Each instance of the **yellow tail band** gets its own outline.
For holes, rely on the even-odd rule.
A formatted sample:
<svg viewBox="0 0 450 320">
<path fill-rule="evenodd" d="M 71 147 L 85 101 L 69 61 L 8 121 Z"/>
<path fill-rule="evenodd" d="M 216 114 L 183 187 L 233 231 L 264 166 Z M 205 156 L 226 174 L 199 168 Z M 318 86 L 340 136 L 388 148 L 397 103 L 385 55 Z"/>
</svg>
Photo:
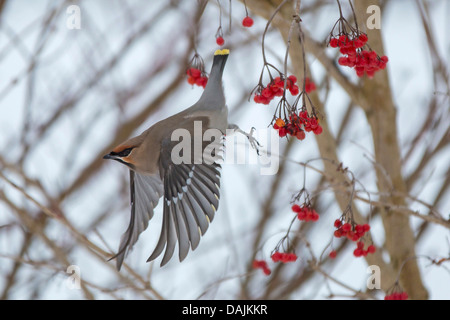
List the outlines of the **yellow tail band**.
<svg viewBox="0 0 450 320">
<path fill-rule="evenodd" d="M 214 54 L 215 56 L 218 55 L 229 55 L 230 51 L 229 49 L 220 49 L 216 50 Z"/>
</svg>

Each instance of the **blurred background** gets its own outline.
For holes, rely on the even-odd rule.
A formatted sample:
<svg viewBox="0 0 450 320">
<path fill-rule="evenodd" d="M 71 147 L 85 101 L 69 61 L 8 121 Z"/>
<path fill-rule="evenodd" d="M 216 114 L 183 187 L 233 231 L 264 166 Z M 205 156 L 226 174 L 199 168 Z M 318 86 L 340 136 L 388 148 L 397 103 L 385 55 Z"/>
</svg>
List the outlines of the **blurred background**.
<svg viewBox="0 0 450 320">
<path fill-rule="evenodd" d="M 0 298 L 5 299 L 287 299 L 366 298 L 383 299 L 406 262 L 418 264 L 419 278 L 409 280 L 421 282 L 429 299 L 450 299 L 450 279 L 449 120 L 450 2 L 445 0 L 421 1 L 371 1 L 381 7 L 381 29 L 369 31 L 365 25 L 366 16 L 357 8 L 360 30 L 380 35 L 382 43 L 373 43 L 380 55 L 389 56 L 388 67 L 372 80 L 355 76 L 354 71 L 336 64 L 338 52 L 325 44 L 339 13 L 336 0 L 301 1 L 301 23 L 305 37 L 308 74 L 318 87 L 311 97 L 323 116 L 324 134 L 317 138 L 310 132 L 304 141 L 277 138 L 277 144 L 267 138 L 277 101 L 267 105 L 256 104 L 249 95 L 258 82 L 263 67 L 262 34 L 279 1 L 246 1 L 248 12 L 255 22 L 251 29 L 241 26 L 247 11 L 242 1 L 197 1 L 146 1 L 140 0 L 50 1 L 2 0 L 0 6 Z M 276 174 L 261 175 L 261 163 L 245 139 L 229 139 L 248 161 L 240 165 L 227 160 L 222 167 L 221 202 L 215 218 L 197 249 L 180 264 L 175 256 L 166 267 L 159 268 L 160 258 L 152 263 L 145 263 L 159 238 L 162 208 L 157 207 L 154 217 L 127 258 L 121 272 L 116 271 L 114 261 L 107 261 L 116 251 L 130 217 L 128 168 L 102 158 L 111 148 L 162 119 L 194 104 L 204 89 L 187 83 L 186 71 L 195 51 L 203 58 L 208 73 L 216 46 L 215 35 L 221 23 L 226 48 L 232 50 L 223 76 L 230 121 L 246 131 L 255 126 L 264 149 L 280 156 Z M 395 112 L 385 114 L 395 129 L 390 141 L 396 141 L 400 155 L 383 154 L 401 168 L 402 192 L 393 186 L 390 192 L 404 201 L 392 213 L 408 220 L 404 227 L 411 232 L 408 255 L 397 262 L 393 257 L 395 249 L 385 243 L 391 234 L 382 211 L 385 192 L 379 188 L 380 175 L 391 176 L 378 160 L 376 134 L 368 118 L 370 110 L 354 98 L 369 91 L 383 98 L 375 103 L 393 105 Z M 339 199 L 347 199 L 358 213 L 357 223 L 371 222 L 371 238 L 378 252 L 369 260 L 352 256 L 354 244 L 333 238 L 333 222 L 341 216 L 345 207 Z M 293 264 L 272 263 L 269 255 L 287 231 L 294 216 L 290 201 L 305 185 L 321 218 L 316 223 L 294 222 L 290 235 L 292 248 L 299 257 Z M 287 33 L 295 1 L 287 1 L 267 30 L 264 46 L 268 61 L 283 70 Z M 355 193 L 336 187 L 328 172 L 336 172 L 341 161 L 357 180 Z M 366 285 L 370 273 L 366 267 L 376 264 L 389 271 L 380 290 L 369 290 Z M 298 36 L 294 37 L 288 61 L 288 73 L 302 79 Z M 253 259 L 266 260 L 273 273 L 269 277 L 251 267 Z M 338 161 L 328 168 L 321 159 L 330 157 L 322 151 L 331 148 Z M 351 23 L 353 19 L 349 3 L 341 0 L 344 14 Z M 327 258 L 331 248 L 338 252 L 336 260 Z M 415 285 L 399 281 L 405 290 Z M 336 173 L 349 178 L 349 173 Z"/>
</svg>

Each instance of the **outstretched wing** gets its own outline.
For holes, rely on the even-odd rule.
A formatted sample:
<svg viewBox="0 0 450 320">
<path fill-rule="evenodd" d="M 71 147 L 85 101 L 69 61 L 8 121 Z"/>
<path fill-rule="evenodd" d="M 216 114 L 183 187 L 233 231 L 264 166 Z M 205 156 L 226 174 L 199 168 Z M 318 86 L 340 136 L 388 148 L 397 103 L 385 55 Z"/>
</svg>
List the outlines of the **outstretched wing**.
<svg viewBox="0 0 450 320">
<path fill-rule="evenodd" d="M 122 235 L 118 253 L 113 257 L 111 259 L 117 258 L 116 266 L 119 271 L 126 255 L 137 241 L 139 236 L 148 226 L 148 222 L 153 216 L 153 211 L 162 195 L 163 195 L 163 184 L 159 175 L 144 175 L 131 170 L 130 171 L 130 184 L 131 206 L 131 215 L 129 225 L 125 233 Z"/>
<path fill-rule="evenodd" d="M 212 142 L 202 142 L 202 154 L 192 156 L 189 163 L 174 164 L 171 157 L 172 142 L 163 143 L 161 152 L 160 169 L 164 186 L 164 197 L 163 220 L 160 237 L 155 249 L 147 261 L 153 260 L 159 256 L 165 248 L 165 252 L 161 263 L 161 267 L 170 260 L 174 252 L 177 241 L 179 249 L 179 260 L 182 261 L 187 255 L 190 247 L 194 250 L 198 245 L 201 237 L 206 231 L 219 205 L 220 173 L 221 166 L 217 162 L 222 158 L 223 144 L 223 137 Z"/>
</svg>

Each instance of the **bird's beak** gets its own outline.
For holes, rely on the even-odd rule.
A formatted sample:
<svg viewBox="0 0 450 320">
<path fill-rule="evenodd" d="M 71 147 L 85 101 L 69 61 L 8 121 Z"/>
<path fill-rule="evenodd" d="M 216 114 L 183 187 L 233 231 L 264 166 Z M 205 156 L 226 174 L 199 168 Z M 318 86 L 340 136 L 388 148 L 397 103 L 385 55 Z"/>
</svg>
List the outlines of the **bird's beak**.
<svg viewBox="0 0 450 320">
<path fill-rule="evenodd" d="M 105 154 L 107 155 L 103 156 L 103 159 L 110 159 L 114 160 L 115 158 L 115 157 L 109 154 Z"/>
</svg>

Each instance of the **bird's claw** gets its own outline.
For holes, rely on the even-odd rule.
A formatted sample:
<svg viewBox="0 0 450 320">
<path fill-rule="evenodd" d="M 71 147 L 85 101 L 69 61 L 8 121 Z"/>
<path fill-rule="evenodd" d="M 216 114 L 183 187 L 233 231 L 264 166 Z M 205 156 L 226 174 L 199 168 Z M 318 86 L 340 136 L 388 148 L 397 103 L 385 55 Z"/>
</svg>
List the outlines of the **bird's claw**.
<svg viewBox="0 0 450 320">
<path fill-rule="evenodd" d="M 253 127 L 252 126 L 250 133 L 246 135 L 252 148 L 256 149 L 257 155 L 260 155 L 259 151 L 259 147 L 262 145 L 253 137 L 253 134 L 256 129 Z"/>
</svg>

